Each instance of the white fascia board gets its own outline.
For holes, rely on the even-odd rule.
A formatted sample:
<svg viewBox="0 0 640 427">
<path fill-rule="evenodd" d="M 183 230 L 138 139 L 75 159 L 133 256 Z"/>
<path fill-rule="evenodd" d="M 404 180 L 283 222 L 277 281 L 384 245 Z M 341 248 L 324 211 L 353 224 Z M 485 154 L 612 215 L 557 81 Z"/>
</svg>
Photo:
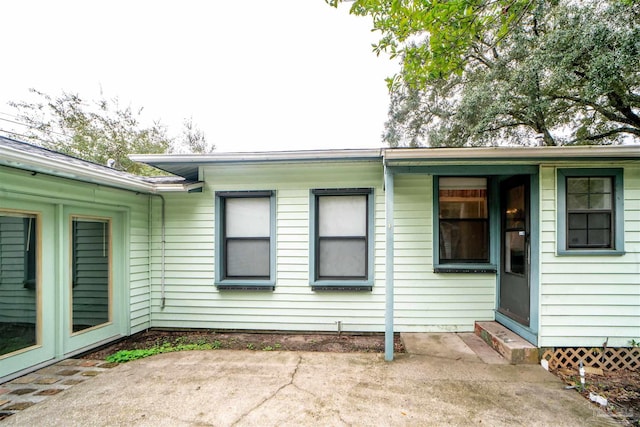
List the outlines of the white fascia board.
<svg viewBox="0 0 640 427">
<path fill-rule="evenodd" d="M 486 159 L 529 159 L 556 160 L 566 158 L 640 158 L 640 145 L 626 145 L 604 146 L 590 145 L 592 146 L 566 146 L 544 147 L 479 147 L 457 148 L 410 148 L 388 149 L 384 150 L 384 158 L 386 162 L 393 161 L 430 161 L 449 160 L 464 161 Z"/>
<path fill-rule="evenodd" d="M 204 184 L 203 182 L 194 182 L 196 183 L 182 184 L 154 184 L 154 193 L 180 192 L 189 192 L 203 188 Z"/>
<path fill-rule="evenodd" d="M 381 159 L 384 149 L 363 149 L 317 150 L 283 151 L 263 152 L 238 152 L 203 154 L 168 155 L 160 154 L 142 155 L 144 154 L 136 154 L 128 155 L 130 159 L 137 162 L 144 163 L 158 164 L 163 163 L 187 163 L 200 164 L 234 162 L 299 161 L 328 160 L 371 159 Z"/>
</svg>

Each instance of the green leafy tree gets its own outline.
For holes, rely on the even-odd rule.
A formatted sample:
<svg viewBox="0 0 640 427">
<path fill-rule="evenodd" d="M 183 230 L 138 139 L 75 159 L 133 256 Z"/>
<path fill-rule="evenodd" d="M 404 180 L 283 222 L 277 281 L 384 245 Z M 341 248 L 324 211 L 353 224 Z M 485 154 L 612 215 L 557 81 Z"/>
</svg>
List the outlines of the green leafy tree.
<svg viewBox="0 0 640 427">
<path fill-rule="evenodd" d="M 189 120 L 185 121 L 182 135 L 178 138 L 169 136 L 167 128 L 157 120 L 148 125 L 142 123 L 142 108 L 134 109 L 130 106 L 122 107 L 117 98 L 86 101 L 77 94 L 64 92 L 59 96 L 54 97 L 34 89 L 29 89 L 38 99 L 33 102 L 22 101 L 9 103 L 16 111 L 17 119 L 28 129 L 21 133 L 38 145 L 70 155 L 105 165 L 109 159 L 115 160 L 114 168 L 137 174 L 147 175 L 156 173 L 152 168 L 130 161 L 128 155 L 134 153 L 156 154 L 174 151 L 179 147 L 188 152 L 203 152 L 216 148 L 206 143 L 205 134 Z"/>
<path fill-rule="evenodd" d="M 494 1 L 467 0 L 453 1 L 417 1 L 356 0 L 350 12 L 373 17 L 374 28 L 383 34 L 374 51 L 386 51 L 402 60 L 401 72 L 388 80 L 391 96 L 389 117 L 383 137 L 391 146 L 408 145 L 452 146 L 514 144 L 534 144 L 553 145 L 577 143 L 616 143 L 626 138 L 640 138 L 640 25 L 640 3 L 636 0 L 585 1 L 581 2 L 532 0 Z"/>
<path fill-rule="evenodd" d="M 170 153 L 179 154 L 190 153 L 203 154 L 212 153 L 215 149 L 215 145 L 208 143 L 205 134 L 197 125 L 193 123 L 193 119 L 191 117 L 188 119 L 184 119 L 182 133 L 181 137 L 174 143 L 170 149 Z"/>
</svg>

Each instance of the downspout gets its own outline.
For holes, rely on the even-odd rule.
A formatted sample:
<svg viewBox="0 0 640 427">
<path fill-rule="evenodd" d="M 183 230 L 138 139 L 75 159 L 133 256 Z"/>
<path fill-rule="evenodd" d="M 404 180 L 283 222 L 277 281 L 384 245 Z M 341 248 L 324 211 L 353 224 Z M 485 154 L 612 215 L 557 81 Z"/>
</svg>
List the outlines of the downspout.
<svg viewBox="0 0 640 427">
<path fill-rule="evenodd" d="M 161 199 L 161 304 L 160 308 L 165 309 L 165 245 L 166 241 L 165 236 L 166 227 L 165 220 L 165 199 L 162 195 L 158 194 L 153 194 Z"/>
<path fill-rule="evenodd" d="M 392 361 L 394 356 L 394 178 L 393 173 L 388 170 L 385 157 L 383 151 L 383 158 L 385 195 L 385 203 L 386 231 L 385 236 L 386 246 L 385 261 L 386 278 L 385 285 L 385 361 Z"/>
<path fill-rule="evenodd" d="M 152 266 L 153 258 L 152 253 L 153 231 L 153 194 L 148 194 L 148 273 L 149 287 L 148 304 L 149 326 L 151 325 L 152 309 Z"/>
</svg>

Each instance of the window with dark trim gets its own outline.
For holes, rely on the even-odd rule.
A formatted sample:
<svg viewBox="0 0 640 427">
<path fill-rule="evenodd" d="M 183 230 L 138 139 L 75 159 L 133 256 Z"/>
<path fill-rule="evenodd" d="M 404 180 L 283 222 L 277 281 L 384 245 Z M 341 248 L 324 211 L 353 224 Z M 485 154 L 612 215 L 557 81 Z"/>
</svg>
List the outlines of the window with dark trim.
<svg viewBox="0 0 640 427">
<path fill-rule="evenodd" d="M 216 192 L 219 218 L 217 233 L 220 242 L 218 246 L 220 253 L 217 259 L 219 272 L 216 276 L 219 288 L 229 287 L 235 289 L 243 287 L 255 289 L 266 281 L 271 281 L 273 276 L 273 241 L 274 227 L 272 191 Z M 273 285 L 269 283 L 268 288 L 272 289 Z"/>
<path fill-rule="evenodd" d="M 622 169 L 559 169 L 558 174 L 558 237 L 559 253 L 583 251 L 597 253 L 609 253 L 622 250 L 623 239 L 622 232 Z"/>
<path fill-rule="evenodd" d="M 318 189 L 312 191 L 313 203 L 313 228 L 314 232 L 312 254 L 314 254 L 312 273 L 312 280 L 315 284 L 314 290 L 327 286 L 331 289 L 340 289 L 340 284 L 347 289 L 352 289 L 361 284 L 366 291 L 371 289 L 370 279 L 372 214 L 372 189 Z"/>
<path fill-rule="evenodd" d="M 484 177 L 438 177 L 438 208 L 439 264 L 488 263 L 490 259 L 489 230 L 488 179 Z"/>
</svg>

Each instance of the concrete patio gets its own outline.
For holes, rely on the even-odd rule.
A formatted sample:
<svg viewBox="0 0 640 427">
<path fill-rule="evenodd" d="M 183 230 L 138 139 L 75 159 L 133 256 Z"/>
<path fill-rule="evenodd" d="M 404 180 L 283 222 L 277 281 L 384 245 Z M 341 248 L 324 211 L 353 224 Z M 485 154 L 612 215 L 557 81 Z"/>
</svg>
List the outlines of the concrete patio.
<svg viewBox="0 0 640 427">
<path fill-rule="evenodd" d="M 149 426 L 167 425 L 176 426 L 201 425 L 225 426 L 340 425 L 528 425 L 579 426 L 617 425 L 613 421 L 573 390 L 566 390 L 558 379 L 537 365 L 509 365 L 496 354 L 487 353 L 480 357 L 484 350 L 469 334 L 410 334 L 403 337 L 408 353 L 396 355 L 394 362 L 385 362 L 381 354 L 242 351 L 215 350 L 170 353 L 132 362 L 108 369 L 5 419 L 0 424 L 8 426 L 39 425 L 62 426 L 111 426 L 126 425 Z"/>
</svg>

